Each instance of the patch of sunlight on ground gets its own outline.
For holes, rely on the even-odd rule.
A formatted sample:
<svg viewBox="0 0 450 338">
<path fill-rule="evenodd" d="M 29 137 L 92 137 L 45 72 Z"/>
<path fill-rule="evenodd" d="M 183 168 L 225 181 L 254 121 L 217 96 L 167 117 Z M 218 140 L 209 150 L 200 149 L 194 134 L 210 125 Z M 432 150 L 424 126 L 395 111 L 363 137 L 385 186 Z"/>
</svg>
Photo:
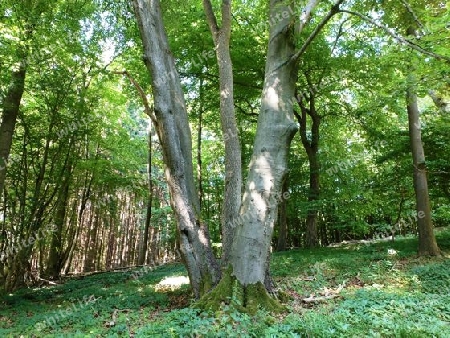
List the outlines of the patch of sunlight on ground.
<svg viewBox="0 0 450 338">
<path fill-rule="evenodd" d="M 157 284 L 155 286 L 155 291 L 158 292 L 174 291 L 181 288 L 182 284 L 183 285 L 189 284 L 189 278 L 185 276 L 177 276 L 173 277 L 167 277 L 162 280 Z"/>
</svg>

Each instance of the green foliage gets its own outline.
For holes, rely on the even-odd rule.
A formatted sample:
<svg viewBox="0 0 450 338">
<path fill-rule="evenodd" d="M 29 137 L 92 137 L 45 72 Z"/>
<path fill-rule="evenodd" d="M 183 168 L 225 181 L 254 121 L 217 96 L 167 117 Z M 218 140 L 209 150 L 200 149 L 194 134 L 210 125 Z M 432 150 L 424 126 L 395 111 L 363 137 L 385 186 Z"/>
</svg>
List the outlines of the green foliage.
<svg viewBox="0 0 450 338">
<path fill-rule="evenodd" d="M 412 269 L 411 272 L 414 278 L 414 283 L 417 283 L 421 290 L 426 293 L 431 293 L 439 295 L 446 295 L 450 294 L 450 260 L 445 260 L 444 262 L 431 264 L 424 266 L 420 266 Z"/>
<path fill-rule="evenodd" d="M 151 270 L 140 269 L 105 273 L 68 279 L 64 285 L 35 289 L 24 289 L 10 295 L 3 295 L 0 300 L 0 336 L 5 337 L 22 336 L 55 337 L 76 337 L 97 336 L 118 337 L 132 335 L 137 337 L 365 337 L 446 337 L 450 321 L 450 264 L 448 259 L 416 259 L 417 239 L 401 238 L 395 242 L 357 243 L 344 245 L 336 248 L 323 248 L 311 250 L 299 250 L 274 254 L 271 266 L 279 290 L 279 294 L 288 310 L 283 314 L 276 314 L 258 310 L 253 315 L 237 312 L 236 307 L 225 302 L 212 313 L 189 307 L 190 291 L 186 285 L 175 291 L 156 291 L 154 286 L 166 277 L 186 275 L 182 265 L 167 265 Z M 311 304 L 301 302 L 304 297 L 318 296 L 325 290 L 335 290 L 340 285 L 345 285 L 337 298 Z M 446 251 L 450 251 L 450 231 L 446 230 L 437 234 L 439 245 Z M 70 315 L 61 316 L 61 311 L 74 309 Z M 50 318 L 58 318 L 53 323 Z"/>
</svg>

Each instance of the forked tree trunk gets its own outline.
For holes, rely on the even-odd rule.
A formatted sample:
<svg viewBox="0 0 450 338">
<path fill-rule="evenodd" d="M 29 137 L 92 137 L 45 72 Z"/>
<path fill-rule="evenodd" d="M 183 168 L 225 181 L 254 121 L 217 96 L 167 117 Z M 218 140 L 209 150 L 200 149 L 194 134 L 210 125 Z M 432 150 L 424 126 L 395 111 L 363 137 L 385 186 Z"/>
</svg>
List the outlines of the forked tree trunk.
<svg viewBox="0 0 450 338">
<path fill-rule="evenodd" d="M 297 125 L 293 118 L 293 108 L 292 103 L 297 75 L 296 62 L 286 62 L 294 53 L 293 26 L 289 17 L 272 26 L 270 31 L 268 53 L 266 63 L 265 78 L 262 96 L 261 109 L 258 120 L 257 129 L 242 206 L 240 221 L 237 225 L 236 235 L 231 255 L 231 263 L 233 270 L 233 274 L 244 287 L 264 282 L 266 265 L 275 221 L 277 217 L 278 205 L 282 195 L 282 184 L 287 173 L 287 163 L 288 153 L 291 141 L 297 130 Z M 289 12 L 289 8 L 281 0 L 271 0 L 271 17 L 275 17 L 280 12 Z"/>
<path fill-rule="evenodd" d="M 437 245 L 433 229 L 427 179 L 427 170 L 423 146 L 421 136 L 421 128 L 419 112 L 417 100 L 417 96 L 415 92 L 415 79 L 411 74 L 408 78 L 407 99 L 407 106 L 409 126 L 409 132 L 411 148 L 413 160 L 413 180 L 416 199 L 417 219 L 419 242 L 418 252 L 420 256 L 436 256 L 440 255 L 440 251 Z"/>
<path fill-rule="evenodd" d="M 220 303 L 230 297 L 238 300 L 237 305 L 250 312 L 255 312 L 259 306 L 274 310 L 278 308 L 278 304 L 266 293 L 265 280 L 269 262 L 271 241 L 275 222 L 277 218 L 279 201 L 282 197 L 282 186 L 288 170 L 287 166 L 288 152 L 291 141 L 297 130 L 297 125 L 294 120 L 292 100 L 294 96 L 297 73 L 296 61 L 290 61 L 295 51 L 292 18 L 288 17 L 271 26 L 261 106 L 251 160 L 240 215 L 235 221 L 236 231 L 230 256 L 230 264 L 218 286 L 201 300 L 199 306 L 209 308 L 218 307 Z M 280 13 L 290 13 L 290 9 L 281 0 L 270 0 L 270 17 L 280 17 Z"/>
<path fill-rule="evenodd" d="M 133 0 L 134 7 L 144 48 L 144 60 L 151 76 L 154 99 L 154 110 L 156 115 L 152 117 L 162 148 L 164 162 L 166 166 L 165 172 L 171 196 L 171 203 L 177 223 L 181 255 L 186 265 L 195 296 L 199 297 L 214 286 L 220 278 L 220 272 L 212 251 L 207 227 L 200 219 L 199 201 L 194 182 L 192 158 L 192 143 L 186 107 L 179 77 L 168 43 L 167 36 L 164 28 L 159 0 Z"/>
<path fill-rule="evenodd" d="M 317 223 L 318 215 L 317 202 L 320 196 L 320 164 L 318 156 L 319 146 L 319 129 L 321 119 L 316 110 L 314 91 L 310 87 L 310 96 L 306 99 L 309 101 L 309 106 L 306 105 L 303 97 L 298 98 L 298 103 L 301 111 L 301 115 L 294 111 L 294 113 L 300 125 L 300 135 L 303 146 L 307 154 L 309 163 L 309 187 L 308 200 L 309 204 L 307 213 L 305 246 L 310 248 L 318 246 L 318 227 Z M 311 139 L 308 138 L 307 133 L 307 116 L 311 117 Z"/>
</svg>

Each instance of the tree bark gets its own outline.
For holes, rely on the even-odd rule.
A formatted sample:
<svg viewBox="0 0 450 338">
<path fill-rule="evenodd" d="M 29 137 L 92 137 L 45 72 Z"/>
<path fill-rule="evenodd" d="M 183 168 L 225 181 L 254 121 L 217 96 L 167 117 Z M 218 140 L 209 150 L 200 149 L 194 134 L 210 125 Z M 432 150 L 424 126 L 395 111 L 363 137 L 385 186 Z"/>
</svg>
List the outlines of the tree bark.
<svg viewBox="0 0 450 338">
<path fill-rule="evenodd" d="M 318 217 L 317 202 L 320 196 L 320 164 L 318 156 L 320 135 L 319 133 L 320 123 L 321 119 L 316 110 L 315 103 L 315 95 L 311 85 L 310 88 L 310 95 L 306 98 L 309 102 L 309 108 L 304 104 L 305 97 L 298 98 L 298 103 L 301 111 L 301 115 L 294 111 L 294 113 L 300 125 L 300 133 L 301 141 L 308 157 L 309 165 L 309 188 L 308 199 L 309 203 L 306 224 L 306 231 L 305 246 L 310 248 L 318 246 L 318 230 L 317 219 Z M 307 115 L 311 118 L 312 122 L 311 127 L 311 139 L 308 138 L 307 133 Z"/>
<path fill-rule="evenodd" d="M 224 200 L 222 208 L 222 257 L 221 261 L 222 267 L 228 267 L 235 230 L 234 221 L 238 216 L 241 203 L 242 174 L 241 157 L 241 150 L 235 114 L 234 103 L 233 72 L 230 51 L 231 21 L 232 23 L 231 8 L 231 0 L 222 0 L 222 7 L 221 12 L 222 16 L 221 27 L 219 28 L 210 0 L 203 0 L 204 7 L 208 23 L 214 42 L 219 70 L 220 98 L 220 105 L 221 125 L 225 148 L 225 171 Z"/>
<path fill-rule="evenodd" d="M 148 159 L 149 165 L 148 174 L 149 196 L 148 195 L 146 218 L 144 228 L 144 232 L 142 240 L 142 244 L 140 248 L 138 260 L 138 265 L 143 265 L 145 262 L 147 253 L 149 236 L 149 232 L 151 221 L 152 214 L 153 192 L 152 169 L 152 141 L 151 143 L 152 135 L 151 127 L 148 136 Z"/>
<path fill-rule="evenodd" d="M 296 62 L 284 62 L 294 54 L 293 28 L 289 20 L 284 19 L 271 27 L 261 107 L 249 170 L 249 174 L 243 198 L 240 221 L 237 225 L 235 240 L 232 251 L 231 258 L 233 273 L 241 284 L 245 286 L 258 283 L 264 283 L 267 254 L 269 252 L 274 223 L 277 217 L 278 207 L 282 189 L 282 184 L 288 171 L 287 166 L 288 151 L 293 137 L 298 129 L 293 117 L 292 99 L 295 93 L 295 85 L 297 77 L 297 67 Z M 275 16 L 280 12 L 289 12 L 289 8 L 280 0 L 271 0 L 271 15 Z"/>
<path fill-rule="evenodd" d="M 200 300 L 199 307 L 215 308 L 229 297 L 238 299 L 238 306 L 249 312 L 255 312 L 259 306 L 272 310 L 280 309 L 278 303 L 271 298 L 266 290 L 267 273 L 270 261 L 270 246 L 282 191 L 282 186 L 288 171 L 287 166 L 288 152 L 291 141 L 297 130 L 297 126 L 294 120 L 292 101 L 294 96 L 297 76 L 297 62 L 289 62 L 295 52 L 294 37 L 294 26 L 289 16 L 281 18 L 280 13 L 288 13 L 292 10 L 281 0 L 270 0 L 270 17 L 280 17 L 280 21 L 271 26 L 269 40 L 261 107 L 249 170 L 239 218 L 234 221 L 236 231 L 230 254 L 230 263 L 218 287 Z"/>
<path fill-rule="evenodd" d="M 165 172 L 171 196 L 171 203 L 177 223 L 181 255 L 187 268 L 190 280 L 194 293 L 197 298 L 213 287 L 218 281 L 220 277 L 220 270 L 215 259 L 211 248 L 208 230 L 205 224 L 201 221 L 198 196 L 196 192 L 193 173 L 192 154 L 192 143 L 185 102 L 178 73 L 168 43 L 166 32 L 164 28 L 159 0 L 133 0 L 134 7 L 144 48 L 144 60 L 152 79 L 152 85 L 154 97 L 155 113 L 152 117 L 160 142 L 166 167 Z"/>
<path fill-rule="evenodd" d="M 69 196 L 70 179 L 72 174 L 71 164 L 69 164 L 65 177 L 58 194 L 57 205 L 54 224 L 55 228 L 54 232 L 52 233 L 47 268 L 44 276 L 50 279 L 58 279 L 65 263 L 64 259 L 65 259 L 63 247 L 63 230 L 66 219 L 67 207 Z"/>
<path fill-rule="evenodd" d="M 17 117 L 19 112 L 21 99 L 24 92 L 27 63 L 27 53 L 24 51 L 19 54 L 22 54 L 22 58 L 18 69 L 12 72 L 11 82 L 3 102 L 3 110 L 0 128 L 0 197 L 2 196 L 6 177 L 7 165 L 12 143 Z"/>
<path fill-rule="evenodd" d="M 198 125 L 197 140 L 197 176 L 198 190 L 199 202 L 200 210 L 202 210 L 204 193 L 203 188 L 203 182 L 202 159 L 202 139 L 203 117 L 203 109 L 204 111 L 203 105 L 204 93 L 203 95 L 204 89 L 203 78 L 200 78 L 199 93 L 200 104 L 199 109 Z"/>
<path fill-rule="evenodd" d="M 413 160 L 413 180 L 416 199 L 417 220 L 419 240 L 419 245 L 418 252 L 420 256 L 436 256 L 440 255 L 440 251 L 437 245 L 433 229 L 427 179 L 427 169 L 425 161 L 425 156 L 421 136 L 421 128 L 417 97 L 415 90 L 415 81 L 414 77 L 411 73 L 408 77 L 407 100 L 407 108 L 408 114 L 410 142 Z"/>
<path fill-rule="evenodd" d="M 287 219 L 287 199 L 283 198 L 280 202 L 279 209 L 278 221 L 279 227 L 279 234 L 277 244 L 277 251 L 285 251 L 287 248 L 288 226 Z M 282 196 L 285 196 L 286 193 L 288 193 L 288 178 L 286 178 L 283 183 L 282 192 Z"/>
</svg>

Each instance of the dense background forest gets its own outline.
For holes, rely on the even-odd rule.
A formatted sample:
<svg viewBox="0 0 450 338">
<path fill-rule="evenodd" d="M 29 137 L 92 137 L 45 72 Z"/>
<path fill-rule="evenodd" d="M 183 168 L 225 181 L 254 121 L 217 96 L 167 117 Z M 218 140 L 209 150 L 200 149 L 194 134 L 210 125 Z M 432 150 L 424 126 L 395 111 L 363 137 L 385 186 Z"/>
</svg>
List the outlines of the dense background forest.
<svg viewBox="0 0 450 338">
<path fill-rule="evenodd" d="M 226 215 L 230 154 L 224 145 L 238 135 L 239 169 L 244 179 L 252 175 L 251 163 L 261 106 L 261 94 L 267 82 L 267 47 L 275 37 L 271 35 L 287 10 L 292 21 L 291 43 L 301 54 L 296 63 L 295 95 L 288 98 L 298 130 L 291 141 L 286 174 L 277 198 L 271 251 L 323 247 L 342 242 L 420 235 L 420 222 L 429 218 L 435 228 L 448 226 L 450 221 L 450 5 L 442 1 L 293 1 L 285 12 L 276 13 L 280 1 L 222 1 L 173 1 L 161 3 L 165 28 L 184 94 L 192 145 L 193 174 L 200 213 L 197 218 L 207 225 L 215 257 L 221 257 Z M 44 0 L 3 0 L 0 4 L 0 106 L 2 113 L 0 136 L 0 284 L 7 291 L 59 281 L 63 276 L 137 266 L 154 266 L 179 260 L 183 233 L 172 207 L 177 205 L 165 180 L 170 169 L 157 105 L 160 94 L 146 56 L 133 5 L 129 1 Z M 226 3 L 232 8 L 230 18 L 233 101 L 223 102 L 224 68 L 220 66 L 221 29 L 214 33 L 227 20 Z M 233 107 L 236 131 L 224 127 L 223 109 Z M 420 244 L 429 234 L 419 238 L 419 253 L 442 255 L 438 247 L 424 249 Z M 420 175 L 428 179 L 429 192 L 417 183 Z M 429 195 L 429 210 L 424 209 L 421 198 Z M 239 196 L 246 191 L 240 182 Z"/>
</svg>

